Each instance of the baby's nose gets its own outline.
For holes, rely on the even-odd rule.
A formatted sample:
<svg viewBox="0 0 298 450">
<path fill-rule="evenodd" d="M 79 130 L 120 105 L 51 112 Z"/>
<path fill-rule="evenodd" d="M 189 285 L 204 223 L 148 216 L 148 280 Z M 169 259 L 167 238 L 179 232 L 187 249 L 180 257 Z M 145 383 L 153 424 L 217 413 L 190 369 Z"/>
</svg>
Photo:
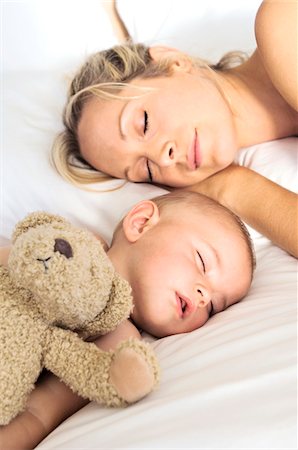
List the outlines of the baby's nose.
<svg viewBox="0 0 298 450">
<path fill-rule="evenodd" d="M 56 238 L 55 241 L 54 251 L 57 252 L 58 252 L 63 255 L 68 259 L 72 257 L 73 255 L 73 251 L 71 246 L 68 241 L 65 240 L 60 238 Z"/>
<path fill-rule="evenodd" d="M 196 294 L 198 307 L 205 307 L 210 303 L 211 299 L 211 294 L 210 290 L 207 287 L 199 285 L 197 286 L 196 287 Z"/>
</svg>

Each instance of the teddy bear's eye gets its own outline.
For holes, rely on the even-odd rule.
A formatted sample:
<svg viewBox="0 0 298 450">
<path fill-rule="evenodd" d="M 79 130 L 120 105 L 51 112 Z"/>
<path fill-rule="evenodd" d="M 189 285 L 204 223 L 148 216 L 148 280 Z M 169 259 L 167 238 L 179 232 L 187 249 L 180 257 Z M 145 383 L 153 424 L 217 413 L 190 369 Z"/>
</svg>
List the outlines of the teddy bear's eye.
<svg viewBox="0 0 298 450">
<path fill-rule="evenodd" d="M 72 257 L 73 257 L 73 251 L 71 246 L 68 241 L 58 238 L 55 240 L 54 252 L 58 252 L 63 255 L 68 259 Z"/>
</svg>

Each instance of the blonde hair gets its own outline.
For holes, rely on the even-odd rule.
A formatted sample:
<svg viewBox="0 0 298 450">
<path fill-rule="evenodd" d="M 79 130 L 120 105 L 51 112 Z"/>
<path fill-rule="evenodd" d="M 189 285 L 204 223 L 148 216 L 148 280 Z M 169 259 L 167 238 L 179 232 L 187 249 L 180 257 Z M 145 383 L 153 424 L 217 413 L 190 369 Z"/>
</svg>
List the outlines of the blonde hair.
<svg viewBox="0 0 298 450">
<path fill-rule="evenodd" d="M 177 205 L 184 205 L 193 210 L 196 209 L 201 213 L 202 211 L 209 215 L 211 214 L 216 217 L 218 222 L 227 223 L 227 220 L 235 229 L 240 235 L 244 242 L 245 248 L 246 246 L 251 272 L 251 280 L 252 280 L 256 264 L 256 258 L 253 243 L 251 237 L 247 228 L 241 219 L 235 214 L 227 208 L 216 201 L 202 194 L 190 191 L 186 191 L 181 189 L 177 189 L 171 192 L 150 199 L 157 205 L 161 214 L 173 207 L 176 212 L 177 210 Z M 118 224 L 114 231 L 111 246 L 112 246 L 121 231 L 124 217 Z M 179 210 L 177 213 L 179 218 Z"/>
<path fill-rule="evenodd" d="M 149 48 L 141 44 L 128 43 L 123 45 L 116 46 L 106 50 L 98 52 L 90 56 L 74 76 L 70 85 L 66 103 L 63 114 L 64 129 L 55 139 L 52 151 L 52 161 L 59 174 L 71 183 L 81 187 L 88 184 L 113 179 L 108 175 L 104 174 L 95 169 L 83 159 L 80 153 L 77 131 L 83 108 L 87 100 L 95 96 L 105 99 L 119 98 L 120 91 L 136 77 L 149 78 L 161 76 L 170 76 L 172 72 L 172 64 L 170 59 L 162 59 L 157 62 L 152 59 L 149 52 Z M 221 59 L 217 64 L 213 65 L 206 61 L 196 58 L 186 57 L 191 60 L 194 66 L 207 68 L 212 71 L 224 71 L 244 61 L 246 57 L 242 52 L 230 52 Z"/>
</svg>

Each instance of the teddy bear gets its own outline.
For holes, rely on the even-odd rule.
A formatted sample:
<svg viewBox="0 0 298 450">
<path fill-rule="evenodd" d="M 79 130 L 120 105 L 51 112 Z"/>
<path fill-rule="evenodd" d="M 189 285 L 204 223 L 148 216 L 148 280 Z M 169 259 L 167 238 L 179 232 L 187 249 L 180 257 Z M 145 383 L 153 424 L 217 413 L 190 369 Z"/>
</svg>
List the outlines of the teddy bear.
<svg viewBox="0 0 298 450">
<path fill-rule="evenodd" d="M 130 285 L 116 273 L 100 242 L 91 232 L 74 226 L 63 217 L 43 212 L 36 212 L 30 214 L 17 224 L 12 237 L 12 246 L 7 267 L 0 267 L 0 424 L 6 425 L 18 414 L 25 409 L 28 396 L 34 388 L 36 380 L 44 368 L 56 375 L 80 396 L 107 406 L 125 406 L 138 400 L 148 394 L 156 387 L 159 377 L 159 367 L 156 355 L 150 345 L 140 340 L 131 338 L 120 343 L 116 350 L 107 352 L 100 350 L 94 343 L 83 339 L 108 333 L 116 328 L 124 319 L 128 318 L 132 308 L 132 298 Z"/>
</svg>

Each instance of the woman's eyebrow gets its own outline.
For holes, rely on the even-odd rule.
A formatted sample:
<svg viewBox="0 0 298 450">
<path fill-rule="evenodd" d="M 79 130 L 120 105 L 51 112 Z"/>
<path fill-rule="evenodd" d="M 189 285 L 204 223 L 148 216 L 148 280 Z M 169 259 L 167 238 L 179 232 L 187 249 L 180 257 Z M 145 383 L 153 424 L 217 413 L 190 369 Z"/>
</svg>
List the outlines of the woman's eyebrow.
<svg viewBox="0 0 298 450">
<path fill-rule="evenodd" d="M 213 311 L 215 313 L 219 313 L 226 310 L 229 305 L 228 304 L 227 298 L 226 295 L 223 294 L 219 300 L 219 302 L 215 301 L 217 300 L 212 299 Z"/>
<path fill-rule="evenodd" d="M 119 128 L 120 136 L 122 140 L 126 141 L 127 137 L 127 136 L 124 131 L 123 128 L 123 114 L 125 107 L 121 110 L 121 111 L 119 115 Z"/>
<path fill-rule="evenodd" d="M 121 125 L 121 122 L 119 122 L 119 128 L 120 136 L 122 140 L 126 141 L 127 137 L 123 132 Z"/>
</svg>

